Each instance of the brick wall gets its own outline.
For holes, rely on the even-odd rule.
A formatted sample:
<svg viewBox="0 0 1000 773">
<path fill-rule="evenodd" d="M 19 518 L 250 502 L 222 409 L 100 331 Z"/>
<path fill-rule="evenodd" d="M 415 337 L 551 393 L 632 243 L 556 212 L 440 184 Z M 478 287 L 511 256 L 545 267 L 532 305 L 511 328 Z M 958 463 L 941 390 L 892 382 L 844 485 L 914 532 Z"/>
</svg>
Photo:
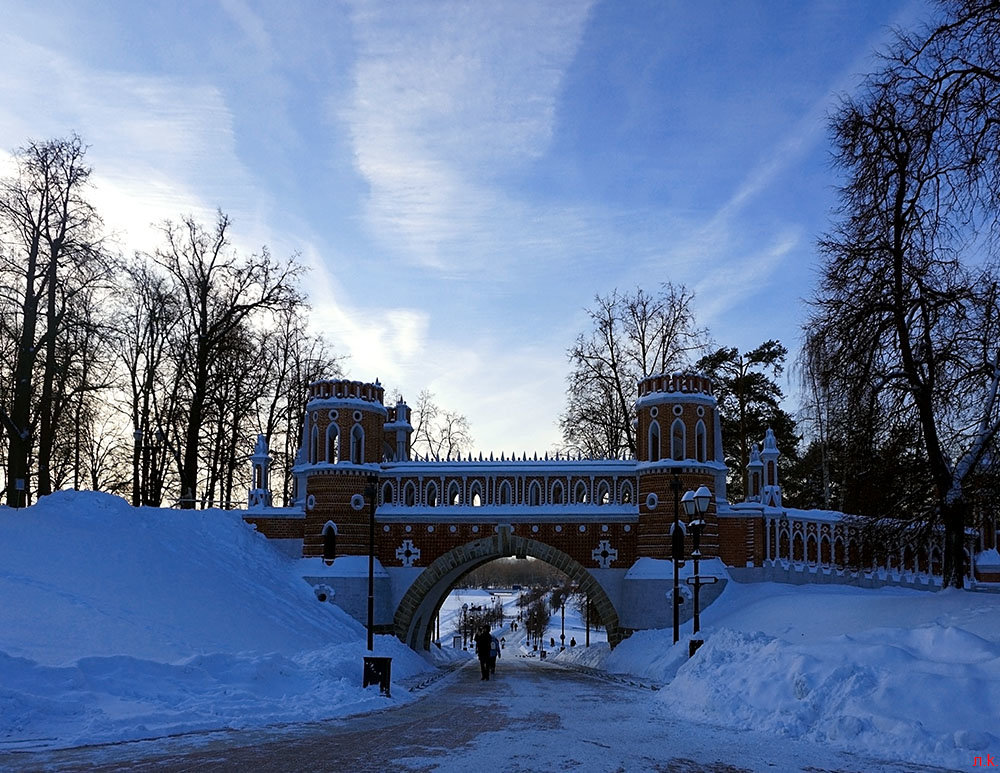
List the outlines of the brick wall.
<svg viewBox="0 0 1000 773">
<path fill-rule="evenodd" d="M 368 555 L 368 525 L 369 513 L 367 505 L 360 511 L 355 511 L 349 503 L 355 494 L 364 494 L 369 471 L 349 465 L 332 465 L 327 469 L 310 474 L 307 485 L 307 504 L 304 531 L 303 557 L 322 556 L 323 550 L 322 530 L 328 520 L 333 521 L 337 528 L 337 554 Z M 308 508 L 309 495 L 315 498 L 314 507 Z"/>
<path fill-rule="evenodd" d="M 305 518 L 273 517 L 245 515 L 242 520 L 256 526 L 257 530 L 269 539 L 302 539 L 304 535 Z"/>
<path fill-rule="evenodd" d="M 661 559 L 670 559 L 670 530 L 674 516 L 674 506 L 672 489 L 673 473 L 670 467 L 639 472 L 639 518 L 637 544 L 637 555 Z M 706 558 L 718 555 L 719 545 L 718 520 L 715 515 L 714 500 L 704 518 L 706 526 L 702 533 L 701 552 Z M 710 490 L 714 489 L 714 477 L 704 472 L 685 467 L 678 475 L 681 485 L 681 497 L 686 490 L 694 490 L 703 485 L 707 486 Z M 652 510 L 647 506 L 648 493 L 655 493 L 658 499 L 656 508 Z M 693 546 L 689 532 L 685 540 L 685 554 L 689 556 Z M 683 512 L 681 505 L 679 519 L 686 524 L 690 519 Z"/>
<path fill-rule="evenodd" d="M 728 566 L 745 567 L 749 561 L 755 565 L 761 565 L 765 556 L 763 517 L 725 517 L 718 521 L 719 539 L 719 556 Z"/>
<path fill-rule="evenodd" d="M 611 567 L 615 568 L 629 568 L 636 559 L 636 530 L 633 524 L 611 523 L 579 523 L 567 522 L 561 524 L 541 523 L 537 524 L 517 523 L 512 525 L 514 535 L 538 541 L 562 551 L 587 568 L 598 568 L 599 564 L 592 554 L 602 540 L 607 540 L 610 547 L 619 552 Z M 413 546 L 420 550 L 420 557 L 411 564 L 416 567 L 426 567 L 438 557 L 457 547 L 495 534 L 495 523 L 472 524 L 468 523 L 452 524 L 445 521 L 436 524 L 418 523 L 376 524 L 376 555 L 384 566 L 403 566 L 403 560 L 395 554 L 405 540 L 411 540 Z M 363 552 L 367 552 L 367 543 Z"/>
</svg>

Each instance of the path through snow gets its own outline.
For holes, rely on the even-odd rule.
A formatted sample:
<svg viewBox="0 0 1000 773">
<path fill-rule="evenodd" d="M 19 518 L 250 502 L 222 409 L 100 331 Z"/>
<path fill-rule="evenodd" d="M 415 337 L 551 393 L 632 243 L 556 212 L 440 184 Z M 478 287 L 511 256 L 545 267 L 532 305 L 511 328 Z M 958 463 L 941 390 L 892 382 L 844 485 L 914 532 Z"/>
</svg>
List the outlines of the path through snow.
<svg viewBox="0 0 1000 773">
<path fill-rule="evenodd" d="M 527 658 L 500 659 L 496 680 L 481 682 L 477 666 L 471 661 L 424 692 L 420 699 L 395 709 L 342 720 L 251 731 L 206 734 L 148 742 L 0 757 L 0 767 L 10 765 L 57 770 L 88 768 L 139 771 L 252 769 L 256 771 L 441 771 L 500 770 L 511 773 L 562 770 L 601 771 L 649 771 L 742 773 L 746 771 L 823 771 L 878 773 L 941 769 L 892 764 L 831 751 L 812 744 L 685 722 L 670 717 L 651 691 L 618 684 Z"/>
</svg>

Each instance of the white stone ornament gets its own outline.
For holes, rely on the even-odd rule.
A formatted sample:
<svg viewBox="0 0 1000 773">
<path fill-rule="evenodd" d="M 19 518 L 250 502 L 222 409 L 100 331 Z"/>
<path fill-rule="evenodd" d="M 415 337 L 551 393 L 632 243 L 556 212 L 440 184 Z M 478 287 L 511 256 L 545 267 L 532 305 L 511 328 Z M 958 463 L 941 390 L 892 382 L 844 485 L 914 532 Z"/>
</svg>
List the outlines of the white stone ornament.
<svg viewBox="0 0 1000 773">
<path fill-rule="evenodd" d="M 364 507 L 365 503 L 364 497 L 360 494 L 356 494 L 351 497 L 350 503 L 352 508 L 357 511 L 361 511 Z"/>
<path fill-rule="evenodd" d="M 420 549 L 414 545 L 413 541 L 409 539 L 404 539 L 400 547 L 396 549 L 395 553 L 397 558 L 401 560 L 404 567 L 412 567 L 414 563 L 420 556 Z"/>
<path fill-rule="evenodd" d="M 658 504 L 658 498 L 656 494 L 651 492 L 648 495 L 646 499 L 646 507 L 650 510 L 655 510 Z"/>
<path fill-rule="evenodd" d="M 616 548 L 611 547 L 609 540 L 601 540 L 596 548 L 592 552 L 592 557 L 598 564 L 600 568 L 610 568 L 612 562 L 618 559 L 618 552 Z"/>
</svg>

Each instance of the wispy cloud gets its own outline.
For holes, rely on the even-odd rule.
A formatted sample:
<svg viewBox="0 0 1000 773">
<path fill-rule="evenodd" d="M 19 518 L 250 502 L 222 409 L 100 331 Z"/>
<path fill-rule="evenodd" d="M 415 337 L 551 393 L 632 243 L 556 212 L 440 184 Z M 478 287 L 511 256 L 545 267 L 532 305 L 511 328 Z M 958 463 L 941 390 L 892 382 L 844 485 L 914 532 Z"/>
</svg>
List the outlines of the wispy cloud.
<svg viewBox="0 0 1000 773">
<path fill-rule="evenodd" d="M 111 231 L 127 234 L 129 247 L 148 249 L 156 236 L 152 223 L 190 212 L 209 217 L 223 199 L 232 210 L 252 211 L 249 176 L 236 157 L 231 116 L 219 92 L 211 87 L 87 67 L 69 57 L 9 34 L 0 36 L 0 66 L 12 87 L 5 92 L 5 109 L 0 112 L 0 143 L 13 149 L 32 139 L 44 139 L 78 133 L 91 145 L 87 158 L 94 169 L 94 201 Z"/>
<path fill-rule="evenodd" d="M 456 271 L 459 261 L 474 260 L 483 241 L 498 247 L 510 233 L 501 221 L 527 223 L 517 203 L 492 182 L 544 154 L 551 140 L 561 80 L 578 47 L 590 6 L 589 0 L 543 4 L 529 1 L 509 4 L 454 2 L 384 6 L 361 2 L 354 6 L 353 20 L 359 45 L 352 105 L 339 113 L 350 127 L 358 170 L 371 187 L 366 216 L 371 231 L 396 250 L 402 241 L 404 255 L 415 263 Z"/>
</svg>

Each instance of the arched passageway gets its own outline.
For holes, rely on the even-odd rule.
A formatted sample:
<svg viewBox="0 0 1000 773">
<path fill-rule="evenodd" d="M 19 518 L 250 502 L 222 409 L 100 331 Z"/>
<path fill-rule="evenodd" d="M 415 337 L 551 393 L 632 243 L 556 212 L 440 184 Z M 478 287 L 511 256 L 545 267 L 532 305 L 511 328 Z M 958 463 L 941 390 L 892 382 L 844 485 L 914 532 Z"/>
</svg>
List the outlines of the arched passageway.
<svg viewBox="0 0 1000 773">
<path fill-rule="evenodd" d="M 577 583 L 581 592 L 588 595 L 606 630 L 610 646 L 614 647 L 624 638 L 620 629 L 617 611 L 604 589 L 588 570 L 565 553 L 541 542 L 512 534 L 509 527 L 501 526 L 497 534 L 459 546 L 440 556 L 419 575 L 403 596 L 395 613 L 394 622 L 395 633 L 401 641 L 416 650 L 430 649 L 433 623 L 442 605 L 452 588 L 469 572 L 495 559 L 506 557 L 532 557 L 546 562 L 560 570 Z"/>
</svg>

